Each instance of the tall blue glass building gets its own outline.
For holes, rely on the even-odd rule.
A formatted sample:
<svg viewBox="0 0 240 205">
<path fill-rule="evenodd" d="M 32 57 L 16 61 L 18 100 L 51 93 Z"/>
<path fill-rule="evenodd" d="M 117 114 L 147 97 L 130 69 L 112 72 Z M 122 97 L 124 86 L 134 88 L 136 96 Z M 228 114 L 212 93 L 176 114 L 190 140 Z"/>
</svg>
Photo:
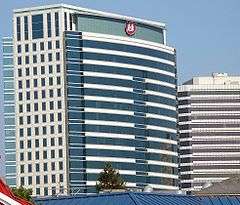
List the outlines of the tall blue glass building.
<svg viewBox="0 0 240 205">
<path fill-rule="evenodd" d="M 128 188 L 143 188 L 147 185 L 151 185 L 156 190 L 178 190 L 176 122 L 176 66 L 175 49 L 166 45 L 166 31 L 165 24 L 72 6 L 61 4 L 14 10 L 14 72 L 16 107 L 15 111 L 16 121 L 16 186 L 23 185 L 33 189 L 33 195 L 47 195 L 95 192 L 95 186 L 98 175 L 102 170 L 105 162 L 111 162 L 114 168 L 118 169 L 125 181 Z"/>
</svg>

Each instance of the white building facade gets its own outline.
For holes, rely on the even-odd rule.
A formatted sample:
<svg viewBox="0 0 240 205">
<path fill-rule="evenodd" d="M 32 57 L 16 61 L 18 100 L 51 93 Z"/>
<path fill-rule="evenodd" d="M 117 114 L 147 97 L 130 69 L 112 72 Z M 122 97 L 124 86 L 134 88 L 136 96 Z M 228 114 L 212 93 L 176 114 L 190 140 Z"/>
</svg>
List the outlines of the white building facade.
<svg viewBox="0 0 240 205">
<path fill-rule="evenodd" d="M 219 182 L 240 173 L 240 123 L 240 76 L 229 76 L 225 73 L 213 73 L 213 75 L 208 77 L 195 77 L 178 87 L 178 104 L 179 126 L 180 172 L 180 177 L 181 189 L 189 192 L 200 190 L 214 182 Z"/>
</svg>

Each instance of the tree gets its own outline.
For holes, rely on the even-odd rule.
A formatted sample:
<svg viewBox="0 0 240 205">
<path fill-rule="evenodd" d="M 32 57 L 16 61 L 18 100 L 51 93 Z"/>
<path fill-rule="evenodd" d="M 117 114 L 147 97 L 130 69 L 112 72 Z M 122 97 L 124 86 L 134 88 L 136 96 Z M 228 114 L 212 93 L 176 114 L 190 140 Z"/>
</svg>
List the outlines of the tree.
<svg viewBox="0 0 240 205">
<path fill-rule="evenodd" d="M 118 171 L 111 166 L 113 165 L 109 162 L 107 162 L 104 167 L 103 171 L 99 174 L 98 180 L 96 184 L 96 188 L 98 192 L 105 189 L 113 190 L 114 189 L 124 189 L 125 187 L 125 183 L 123 179 L 121 177 Z"/>
<path fill-rule="evenodd" d="M 28 201 L 33 202 L 31 195 L 32 195 L 32 189 L 27 189 L 22 186 L 21 186 L 17 188 L 16 187 L 12 188 L 12 192 L 13 192 L 15 196 L 19 197 Z"/>
</svg>

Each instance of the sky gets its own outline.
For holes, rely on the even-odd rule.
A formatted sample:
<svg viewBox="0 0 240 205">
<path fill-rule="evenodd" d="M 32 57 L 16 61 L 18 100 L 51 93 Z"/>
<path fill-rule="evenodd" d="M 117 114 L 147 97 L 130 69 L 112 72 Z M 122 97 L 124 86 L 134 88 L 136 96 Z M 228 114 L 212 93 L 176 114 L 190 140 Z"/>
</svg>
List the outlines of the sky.
<svg viewBox="0 0 240 205">
<path fill-rule="evenodd" d="M 12 10 L 16 8 L 20 8 L 50 4 L 57 3 L 63 3 L 110 12 L 163 22 L 167 24 L 167 45 L 177 48 L 177 58 L 178 80 L 179 84 L 195 76 L 204 75 L 209 75 L 213 72 L 226 72 L 230 75 L 239 75 L 240 63 L 240 28 L 239 24 L 240 14 L 240 0 L 164 0 L 60 0 L 0 0 L 0 38 L 11 35 L 12 31 Z M 3 130 L 3 108 L 2 80 L 0 82 L 0 130 Z M 2 156 L 3 150 L 3 133 L 0 132 L 0 153 Z M 3 172 L 3 159 L 0 159 L 0 177 Z M 0 70 L 2 67 L 2 49 L 0 49 Z M 2 71 L 0 73 L 0 79 L 2 79 Z"/>
</svg>

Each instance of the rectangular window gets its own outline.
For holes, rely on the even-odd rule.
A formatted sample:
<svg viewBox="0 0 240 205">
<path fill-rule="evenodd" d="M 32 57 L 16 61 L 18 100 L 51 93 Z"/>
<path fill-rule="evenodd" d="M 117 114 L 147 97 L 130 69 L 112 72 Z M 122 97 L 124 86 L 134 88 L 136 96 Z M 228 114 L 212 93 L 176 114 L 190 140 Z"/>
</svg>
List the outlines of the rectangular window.
<svg viewBox="0 0 240 205">
<path fill-rule="evenodd" d="M 37 115 L 34 116 L 35 120 L 34 119 L 35 123 L 39 123 L 39 116 Z"/>
<path fill-rule="evenodd" d="M 42 117 L 42 122 L 45 123 L 46 121 L 46 114 L 43 114 Z"/>
<path fill-rule="evenodd" d="M 33 63 L 37 63 L 37 55 L 33 55 Z"/>
<path fill-rule="evenodd" d="M 17 17 L 17 41 L 20 41 L 21 39 L 21 21 L 20 17 Z"/>
<path fill-rule="evenodd" d="M 36 176 L 36 184 L 40 184 L 40 176 Z"/>
<path fill-rule="evenodd" d="M 38 160 L 40 159 L 39 151 L 36 151 L 35 154 L 35 159 Z"/>
<path fill-rule="evenodd" d="M 21 165 L 20 168 L 20 173 L 24 173 L 24 165 Z"/>
<path fill-rule="evenodd" d="M 39 134 L 39 128 L 37 127 L 35 127 L 35 135 L 38 136 Z"/>
<path fill-rule="evenodd" d="M 51 99 L 54 95 L 52 94 L 54 93 L 52 88 L 51 90 L 50 88 L 49 92 L 49 96 Z"/>
<path fill-rule="evenodd" d="M 30 80 L 26 80 L 26 88 L 30 88 Z"/>
<path fill-rule="evenodd" d="M 56 179 L 55 175 L 52 175 L 52 183 L 56 183 Z"/>
<path fill-rule="evenodd" d="M 49 12 L 47 15 L 47 21 L 48 33 L 48 37 L 51 37 L 52 36 L 51 27 L 51 15 Z"/>
<path fill-rule="evenodd" d="M 23 186 L 25 185 L 25 182 L 24 177 L 21 177 L 20 180 L 20 185 Z"/>
<path fill-rule="evenodd" d="M 42 99 L 46 98 L 46 94 L 45 90 L 42 90 Z"/>
<path fill-rule="evenodd" d="M 33 75 L 37 75 L 37 67 L 33 67 Z"/>
<path fill-rule="evenodd" d="M 35 146 L 36 148 L 39 147 L 39 139 L 35 139 Z"/>
<path fill-rule="evenodd" d="M 19 117 L 19 124 L 22 125 L 23 125 L 23 117 L 21 117 L 23 116 Z"/>
<path fill-rule="evenodd" d="M 32 176 L 29 176 L 28 179 L 28 185 L 32 185 Z"/>
<path fill-rule="evenodd" d="M 26 53 L 29 52 L 29 44 L 25 44 L 25 51 Z"/>
<path fill-rule="evenodd" d="M 45 74 L 45 67 L 43 66 L 41 66 L 41 74 Z"/>
<path fill-rule="evenodd" d="M 26 16 L 24 16 L 24 28 L 25 40 L 28 40 L 29 39 L 28 30 L 28 17 Z"/>
<path fill-rule="evenodd" d="M 51 165 L 51 170 L 54 171 L 55 169 L 55 162 L 52 162 Z"/>
<path fill-rule="evenodd" d="M 43 38 L 43 33 L 44 35 L 43 28 L 43 15 L 41 14 L 37 14 L 39 15 L 32 15 L 32 38 L 34 39 Z"/>
<path fill-rule="evenodd" d="M 28 158 L 28 160 L 32 160 L 32 153 L 30 152 L 28 152 L 28 156 L 27 154 Z"/>
<path fill-rule="evenodd" d="M 40 50 L 43 51 L 44 49 L 44 42 L 40 42 Z"/>
<path fill-rule="evenodd" d="M 53 138 L 51 138 L 51 146 L 55 146 L 55 139 Z"/>
<path fill-rule="evenodd" d="M 28 164 L 28 173 L 31 173 L 32 171 L 32 165 L 30 164 Z"/>
<path fill-rule="evenodd" d="M 60 138 L 59 136 L 58 141 L 59 146 L 62 146 L 63 142 L 61 136 Z"/>
<path fill-rule="evenodd" d="M 28 140 L 27 143 L 27 148 L 31 148 L 31 140 Z"/>
<path fill-rule="evenodd" d="M 25 71 L 25 75 L 28 76 L 30 75 L 30 71 L 29 68 L 26 68 Z"/>
<path fill-rule="evenodd" d="M 41 80 L 41 85 L 44 86 L 45 86 L 45 79 L 43 77 Z"/>
<path fill-rule="evenodd" d="M 58 74 L 59 72 L 60 74 L 60 64 L 57 64 L 56 69 Z"/>
<path fill-rule="evenodd" d="M 21 45 L 18 45 L 17 48 L 18 53 L 21 53 Z"/>
<path fill-rule="evenodd" d="M 35 51 L 37 50 L 37 46 L 36 43 L 33 43 L 32 46 L 32 50 Z"/>
<path fill-rule="evenodd" d="M 19 105 L 19 113 L 22 113 L 23 111 L 23 105 Z"/>
<path fill-rule="evenodd" d="M 55 158 L 55 150 L 51 150 L 51 157 L 52 159 Z"/>
<path fill-rule="evenodd" d="M 26 106 L 26 108 L 27 112 L 31 112 L 31 105 L 28 103 Z"/>
<path fill-rule="evenodd" d="M 25 64 L 29 64 L 29 56 L 25 56 Z"/>
<path fill-rule="evenodd" d="M 59 162 L 59 170 L 63 170 L 63 162 Z"/>
<path fill-rule="evenodd" d="M 36 188 L 36 195 L 40 195 L 40 188 Z"/>
<path fill-rule="evenodd" d="M 62 158 L 63 156 L 63 150 L 61 148 L 59 151 L 59 158 Z"/>
<path fill-rule="evenodd" d="M 41 165 L 37 164 L 35 166 L 35 171 L 38 172 L 40 171 L 40 166 Z"/>
<path fill-rule="evenodd" d="M 73 18 L 72 14 L 69 14 L 70 24 L 70 29 L 72 32 L 73 24 Z"/>
<path fill-rule="evenodd" d="M 49 65 L 48 69 L 49 67 L 49 74 L 52 74 L 53 73 L 53 69 L 52 65 Z"/>
<path fill-rule="evenodd" d="M 52 54 L 50 52 L 48 55 L 48 61 L 51 62 L 52 60 Z"/>
<path fill-rule="evenodd" d="M 42 102 L 42 111 L 46 111 L 46 102 Z"/>
<path fill-rule="evenodd" d="M 43 151 L 43 159 L 47 159 L 47 151 L 45 151 L 47 150 Z"/>
<path fill-rule="evenodd" d="M 34 91 L 34 99 L 38 99 L 38 91 Z M 37 80 L 37 79 L 36 78 L 36 80 Z"/>
<path fill-rule="evenodd" d="M 65 28 L 65 32 L 67 29 L 67 14 L 68 13 L 64 12 L 64 16 Z"/>
<path fill-rule="evenodd" d="M 47 133 L 47 129 L 45 125 L 43 128 L 42 126 L 42 131 L 43 135 L 46 135 Z"/>
<path fill-rule="evenodd" d="M 18 65 L 21 65 L 22 63 L 22 59 L 19 55 L 18 60 Z"/>
<path fill-rule="evenodd" d="M 58 51 L 56 54 L 56 61 L 59 61 L 60 59 L 60 53 Z"/>
<path fill-rule="evenodd" d="M 20 141 L 20 149 L 24 149 L 24 142 L 22 141 Z"/>
<path fill-rule="evenodd" d="M 59 15 L 56 11 L 55 13 L 55 35 L 58 36 L 59 36 Z"/>
<path fill-rule="evenodd" d="M 58 39 L 56 42 L 56 49 L 59 49 L 60 47 L 60 41 Z"/>
<path fill-rule="evenodd" d="M 45 55 L 43 54 L 41 54 L 40 58 L 41 56 L 41 62 L 45 62 Z"/>
<path fill-rule="evenodd" d="M 25 136 L 24 135 L 24 129 L 22 127 L 19 131 L 20 138 L 21 137 Z"/>
<path fill-rule="evenodd" d="M 44 163 L 44 171 L 48 171 L 48 168 L 47 163 Z"/>
<path fill-rule="evenodd" d="M 52 48 L 52 42 L 50 40 L 48 43 L 48 50 L 51 50 Z"/>
</svg>

